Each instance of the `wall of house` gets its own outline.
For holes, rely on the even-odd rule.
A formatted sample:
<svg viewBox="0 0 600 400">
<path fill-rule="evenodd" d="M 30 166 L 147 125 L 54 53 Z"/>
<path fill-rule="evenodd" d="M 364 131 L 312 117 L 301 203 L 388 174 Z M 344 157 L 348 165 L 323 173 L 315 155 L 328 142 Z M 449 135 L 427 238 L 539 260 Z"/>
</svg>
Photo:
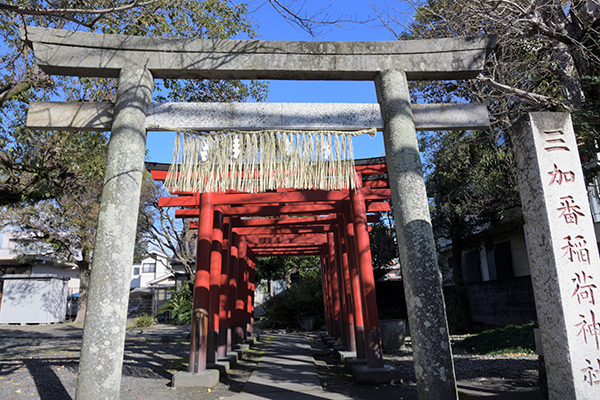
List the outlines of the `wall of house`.
<svg viewBox="0 0 600 400">
<path fill-rule="evenodd" d="M 163 277 L 171 272 L 168 268 L 168 261 L 166 257 L 159 253 L 151 253 L 151 255 L 142 259 L 142 262 L 137 264 L 133 264 L 132 273 L 132 277 L 130 285 L 131 288 L 143 287 L 147 287 L 148 283 L 160 277 Z M 159 283 L 160 286 L 173 286 L 175 280 L 170 280 Z M 149 270 L 148 266 L 154 264 L 154 270 Z"/>
<path fill-rule="evenodd" d="M 480 282 L 466 286 L 467 294 L 470 300 L 471 310 L 473 321 L 489 325 L 504 326 L 510 324 L 521 324 L 537 320 L 531 277 L 527 276 L 507 280 Z"/>
<path fill-rule="evenodd" d="M 79 292 L 79 286 L 80 282 L 79 271 L 77 267 L 71 266 L 57 266 L 50 263 L 45 263 L 41 261 L 36 264 L 31 266 L 31 270 L 33 274 L 55 274 L 66 277 L 70 278 L 68 284 L 69 295 Z"/>
<path fill-rule="evenodd" d="M 7 274 L 53 274 L 70 278 L 68 282 L 68 294 L 79 293 L 79 285 L 80 281 L 78 268 L 74 265 L 57 265 L 50 261 L 45 260 L 44 255 L 40 255 L 40 259 L 27 264 L 18 264 L 14 261 L 18 254 L 15 250 L 16 245 L 15 238 L 18 238 L 18 234 L 10 231 L 3 231 L 0 237 L 0 265 L 11 265 L 11 267 L 5 269 Z"/>
<path fill-rule="evenodd" d="M 537 319 L 526 244 L 524 233 L 522 227 L 507 233 L 485 238 L 479 248 L 463 252 L 462 268 L 463 272 L 463 278 L 471 306 L 471 313 L 474 321 L 486 324 L 502 326 L 509 324 L 522 324 Z"/>
</svg>

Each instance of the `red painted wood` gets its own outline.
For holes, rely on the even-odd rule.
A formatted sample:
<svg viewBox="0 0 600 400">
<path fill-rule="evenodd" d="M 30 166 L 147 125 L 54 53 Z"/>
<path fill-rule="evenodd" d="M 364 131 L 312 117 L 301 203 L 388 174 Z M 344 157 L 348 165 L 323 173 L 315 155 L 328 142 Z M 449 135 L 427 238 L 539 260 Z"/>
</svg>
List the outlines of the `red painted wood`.
<svg viewBox="0 0 600 400">
<path fill-rule="evenodd" d="M 358 164 L 355 168 L 357 173 L 359 173 L 364 176 L 369 175 L 376 175 L 383 174 L 387 173 L 387 165 L 385 164 L 376 164 L 372 165 L 366 165 L 358 166 Z"/>
<path fill-rule="evenodd" d="M 328 217 L 299 217 L 295 218 L 267 218 L 245 219 L 236 221 L 234 228 L 243 227 L 273 226 L 289 226 L 312 225 L 318 225 L 333 224 L 337 222 L 335 219 Z"/>
<path fill-rule="evenodd" d="M 249 245 L 266 245 L 289 244 L 303 244 L 307 243 L 314 244 L 323 244 L 327 242 L 326 234 L 305 234 L 303 235 L 282 235 L 276 236 L 266 235 L 258 236 L 260 235 L 250 236 L 246 238 Z"/>
<path fill-rule="evenodd" d="M 239 265 L 239 253 L 238 249 L 239 243 L 239 238 L 237 233 L 232 231 L 231 233 L 230 248 L 230 262 L 229 285 L 229 297 L 228 316 L 229 322 L 227 335 L 228 347 L 228 351 L 232 351 L 235 343 L 235 314 L 237 299 L 237 284 Z"/>
<path fill-rule="evenodd" d="M 374 180 L 370 181 L 364 181 L 363 184 L 364 187 L 375 188 L 390 188 L 389 181 L 387 180 Z"/>
<path fill-rule="evenodd" d="M 367 204 L 367 212 L 384 212 L 391 211 L 391 206 L 389 202 L 371 202 Z"/>
<path fill-rule="evenodd" d="M 363 194 L 359 191 L 350 193 L 354 226 L 359 264 L 359 273 L 361 278 L 362 292 L 364 299 L 363 303 L 365 307 L 364 311 L 365 317 L 365 335 L 367 342 L 367 365 L 371 368 L 379 368 L 383 366 L 383 357 L 381 351 L 381 343 L 379 335 L 379 324 L 375 292 L 375 283 L 373 273 L 372 262 L 366 217 L 366 209 Z"/>
<path fill-rule="evenodd" d="M 210 306 L 207 363 L 215 363 L 217 359 L 218 342 L 218 338 L 220 326 L 220 309 L 219 311 L 220 299 L 221 278 L 222 262 L 223 230 L 223 214 L 219 211 L 215 209 L 213 220 L 212 247 L 210 265 Z"/>
<path fill-rule="evenodd" d="M 190 372 L 194 373 L 205 371 L 206 367 L 208 323 L 209 318 L 210 288 L 210 261 L 212 240 L 213 222 L 213 206 L 211 193 L 204 193 L 200 199 L 202 211 L 199 220 L 199 225 L 195 281 L 193 299 L 193 304 L 194 312 L 201 320 L 199 326 L 201 329 L 196 333 L 197 337 L 192 339 L 192 350 L 190 353 Z"/>
<path fill-rule="evenodd" d="M 282 203 L 329 202 L 337 202 L 348 198 L 349 194 L 349 190 L 341 190 L 337 191 L 302 191 L 274 192 L 250 194 L 221 194 L 213 193 L 214 205 L 250 204 L 263 203 Z M 196 207 L 198 204 L 197 196 L 181 196 L 177 197 L 164 197 L 159 199 L 159 207 Z M 373 200 L 385 200 L 390 199 L 391 195 L 390 189 L 382 189 L 365 187 L 360 190 L 366 199 Z"/>
<path fill-rule="evenodd" d="M 237 294 L 236 296 L 235 319 L 235 328 L 234 343 L 237 344 L 242 343 L 245 338 L 245 318 L 247 282 L 246 269 L 247 271 L 247 262 L 246 258 L 247 248 L 245 238 L 243 235 L 239 235 L 238 248 Z"/>
<path fill-rule="evenodd" d="M 340 212 L 341 208 L 333 202 L 332 203 L 306 204 L 299 203 L 287 205 L 263 205 L 241 206 L 233 206 L 225 205 L 219 206 L 224 215 L 239 216 L 269 216 L 292 215 L 321 215 Z M 197 217 L 197 209 L 186 209 L 176 210 L 176 218 L 192 218 Z"/>
<path fill-rule="evenodd" d="M 341 306 L 340 293 L 338 285 L 337 270 L 335 254 L 335 249 L 334 236 L 333 232 L 329 232 L 327 236 L 328 238 L 328 257 L 329 277 L 332 289 L 334 328 L 333 333 L 335 339 L 341 339 Z"/>
<path fill-rule="evenodd" d="M 221 254 L 222 263 L 220 285 L 219 308 L 219 335 L 217 357 L 225 357 L 228 350 L 227 346 L 228 342 L 227 337 L 227 332 L 230 321 L 229 320 L 229 288 L 230 266 L 230 254 L 231 222 L 231 218 L 226 215 L 223 219 L 223 242 Z"/>
</svg>

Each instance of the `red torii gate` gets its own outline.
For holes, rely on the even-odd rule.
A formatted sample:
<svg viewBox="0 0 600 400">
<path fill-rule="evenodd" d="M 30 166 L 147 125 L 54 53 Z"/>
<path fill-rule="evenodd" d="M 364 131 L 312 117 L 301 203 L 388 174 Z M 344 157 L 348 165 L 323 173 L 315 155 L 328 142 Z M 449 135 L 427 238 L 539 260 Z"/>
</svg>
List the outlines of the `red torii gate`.
<svg viewBox="0 0 600 400">
<path fill-rule="evenodd" d="M 367 212 L 390 211 L 390 193 L 385 158 L 356 160 L 357 179 L 361 179 L 362 187 L 357 190 L 319 191 L 299 190 L 281 190 L 263 193 L 177 193 L 179 197 L 167 197 L 159 199 L 159 206 L 183 207 L 175 212 L 179 218 L 199 218 L 198 222 L 191 222 L 189 227 L 198 229 L 197 261 L 193 303 L 194 311 L 190 357 L 190 373 L 202 371 L 232 350 L 252 333 L 256 257 L 283 255 L 317 255 L 321 258 L 326 325 L 328 332 L 351 351 L 355 351 L 358 359 L 366 359 L 368 368 L 383 368 L 380 337 L 367 222 L 379 221 L 377 214 L 367 216 Z M 168 168 L 168 164 L 147 163 L 154 180 L 165 180 Z M 241 217 L 273 217 L 280 218 L 263 218 L 241 219 Z"/>
</svg>

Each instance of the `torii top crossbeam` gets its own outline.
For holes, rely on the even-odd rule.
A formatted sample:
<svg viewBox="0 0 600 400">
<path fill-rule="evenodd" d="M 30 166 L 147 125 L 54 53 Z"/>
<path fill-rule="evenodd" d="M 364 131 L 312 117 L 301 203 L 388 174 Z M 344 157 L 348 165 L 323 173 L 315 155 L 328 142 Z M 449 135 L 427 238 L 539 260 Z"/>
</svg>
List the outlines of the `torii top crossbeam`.
<svg viewBox="0 0 600 400">
<path fill-rule="evenodd" d="M 246 79 L 343 80 L 373 80 L 380 71 L 391 69 L 403 70 L 409 79 L 429 80 L 434 79 L 464 79 L 475 78 L 483 66 L 486 54 L 495 47 L 495 37 L 480 37 L 409 41 L 359 42 L 319 42 L 186 39 L 124 36 L 27 27 L 21 32 L 24 39 L 32 44 L 37 64 L 48 74 L 94 77 L 118 77 L 122 67 L 133 65 L 142 66 L 151 72 L 154 78 Z"/>
</svg>

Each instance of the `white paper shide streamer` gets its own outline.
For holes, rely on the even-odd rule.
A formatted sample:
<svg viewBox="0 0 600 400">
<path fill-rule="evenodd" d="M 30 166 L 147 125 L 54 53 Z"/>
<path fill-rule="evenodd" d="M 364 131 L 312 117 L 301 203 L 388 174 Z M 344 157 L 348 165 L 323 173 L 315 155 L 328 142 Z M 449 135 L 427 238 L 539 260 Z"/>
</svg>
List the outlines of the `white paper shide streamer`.
<svg viewBox="0 0 600 400">
<path fill-rule="evenodd" d="M 372 134 L 374 130 L 355 132 L 325 131 L 282 131 L 265 130 L 261 131 L 223 131 L 215 133 L 181 133 L 176 136 L 173 161 L 164 185 L 171 191 L 190 192 L 194 193 L 236 191 L 254 193 L 287 188 L 310 190 L 330 190 L 353 189 L 357 186 L 353 156 L 352 137 L 358 134 L 368 133 Z"/>
</svg>

